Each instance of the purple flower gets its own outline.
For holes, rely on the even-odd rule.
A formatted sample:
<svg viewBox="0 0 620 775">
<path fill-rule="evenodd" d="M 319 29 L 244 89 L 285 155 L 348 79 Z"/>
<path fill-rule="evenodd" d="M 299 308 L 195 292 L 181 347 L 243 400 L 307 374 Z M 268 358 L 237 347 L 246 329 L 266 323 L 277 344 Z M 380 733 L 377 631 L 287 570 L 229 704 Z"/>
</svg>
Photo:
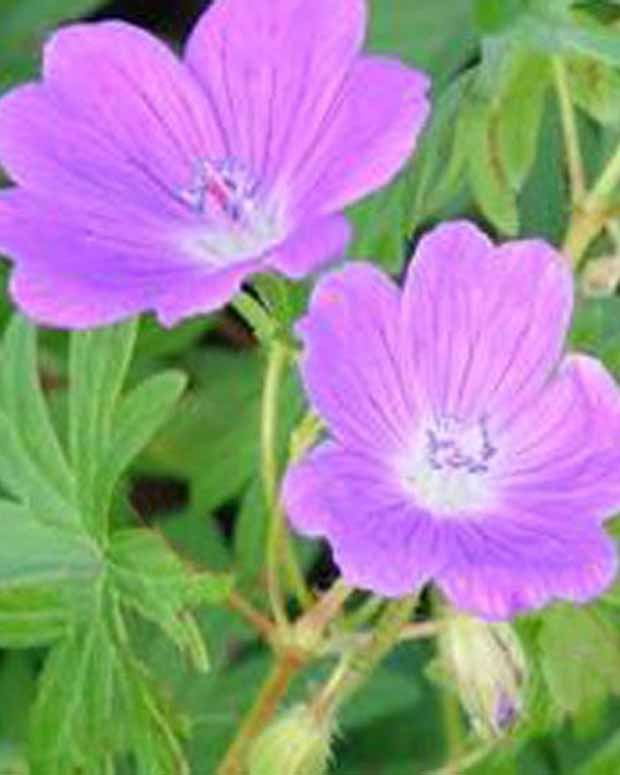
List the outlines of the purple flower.
<svg viewBox="0 0 620 775">
<path fill-rule="evenodd" d="M 365 25 L 365 0 L 220 0 L 199 20 L 180 62 L 167 47 L 137 28 L 118 22 L 70 26 L 56 34 L 45 48 L 42 82 L 18 88 L 0 101 L 0 160 L 18 186 L 0 196 L 0 248 L 16 260 L 11 289 L 15 302 L 31 317 L 44 323 L 78 328 L 108 323 L 145 310 L 155 310 L 163 323 L 170 325 L 186 316 L 211 310 L 230 300 L 248 274 L 275 269 L 293 278 L 302 276 L 342 254 L 351 230 L 339 210 L 390 180 L 407 159 L 428 113 L 427 78 L 394 60 L 360 55 Z"/>
<path fill-rule="evenodd" d="M 442 225 L 422 240 L 401 293 L 383 274 L 363 262 L 324 277 L 316 289 L 309 313 L 298 326 L 305 345 L 301 372 L 313 406 L 328 423 L 331 437 L 287 473 L 283 498 L 294 527 L 304 534 L 327 538 L 346 582 L 389 597 L 405 595 L 433 578 L 454 605 L 489 619 L 502 619 L 560 597 L 581 603 L 597 595 L 613 580 L 617 565 L 616 550 L 601 524 L 620 504 L 620 392 L 600 362 L 582 355 L 561 355 L 572 307 L 572 279 L 560 256 L 542 241 L 519 241 L 496 247 L 472 224 L 461 222 Z"/>
</svg>

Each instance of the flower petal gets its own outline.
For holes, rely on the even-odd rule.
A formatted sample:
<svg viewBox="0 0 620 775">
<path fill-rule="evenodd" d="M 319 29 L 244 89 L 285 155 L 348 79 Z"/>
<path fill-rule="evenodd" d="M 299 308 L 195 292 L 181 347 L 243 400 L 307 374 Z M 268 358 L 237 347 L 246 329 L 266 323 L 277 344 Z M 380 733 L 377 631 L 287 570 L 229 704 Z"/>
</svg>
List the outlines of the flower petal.
<svg viewBox="0 0 620 775">
<path fill-rule="evenodd" d="M 410 338 L 408 353 L 409 368 L 424 384 L 434 412 L 438 415 L 467 419 L 515 409 L 515 401 L 525 401 L 539 390 L 559 358 L 572 307 L 572 278 L 560 256 L 544 242 L 532 240 L 509 243 L 496 249 L 472 223 L 455 222 L 441 225 L 421 240 L 407 278 L 403 302 L 403 326 Z"/>
<path fill-rule="evenodd" d="M 410 593 L 430 578 L 445 560 L 436 530 L 429 515 L 406 501 L 393 471 L 366 455 L 345 449 L 336 444 L 326 443 L 315 450 L 287 473 L 284 484 L 283 498 L 291 523 L 299 532 L 313 536 L 325 536 L 333 550 L 336 563 L 347 583 L 390 597 L 395 597 Z"/>
<path fill-rule="evenodd" d="M 218 0 L 201 18 L 189 40 L 186 51 L 186 62 L 200 80 L 211 101 L 230 155 L 237 156 L 250 167 L 259 179 L 273 181 L 284 160 L 292 156 L 298 161 L 311 147 L 321 133 L 323 121 L 338 93 L 345 75 L 362 44 L 365 26 L 365 3 L 360 0 L 272 0 Z"/>
<path fill-rule="evenodd" d="M 53 203 L 14 188 L 0 196 L 0 250 L 13 255 L 17 266 L 11 282 L 11 292 L 16 302 L 30 317 L 43 324 L 65 327 L 82 328 L 106 324 L 146 310 L 157 310 L 163 323 L 171 324 L 182 317 L 211 310 L 227 301 L 234 295 L 244 278 L 259 268 L 258 262 L 247 261 L 226 269 L 214 270 L 203 264 L 191 263 L 172 241 L 163 221 L 119 218 L 113 207 L 78 213 L 67 207 L 56 208 Z"/>
<path fill-rule="evenodd" d="M 264 262 L 291 278 L 299 279 L 327 264 L 335 261 L 343 257 L 351 235 L 351 226 L 343 216 L 333 215 L 303 224 L 295 230 L 292 236 L 278 247 L 270 254 L 264 257 Z"/>
<path fill-rule="evenodd" d="M 15 181 L 35 192 L 53 192 L 55 198 L 77 200 L 85 194 L 116 197 L 119 207 L 127 207 L 134 198 L 168 202 L 168 206 L 182 206 L 177 193 L 192 182 L 196 160 L 221 151 L 221 140 L 206 98 L 200 87 L 168 48 L 143 31 L 120 21 L 70 26 L 55 34 L 45 48 L 44 83 L 18 88 L 0 101 L 0 158 Z"/>
<path fill-rule="evenodd" d="M 399 312 L 399 292 L 387 277 L 368 263 L 352 263 L 341 271 L 327 275 L 319 283 L 312 297 L 309 314 L 296 326 L 306 348 L 300 362 L 303 380 L 313 406 L 329 423 L 334 436 L 364 449 L 393 451 L 403 447 L 413 423 L 413 390 L 402 382 L 399 364 L 397 329 Z"/>
<path fill-rule="evenodd" d="M 377 57 L 362 57 L 353 65 L 321 134 L 310 148 L 305 148 L 295 166 L 283 166 L 282 177 L 291 180 L 294 201 L 302 212 L 331 212 L 339 210 L 389 182 L 403 166 L 412 152 L 430 111 L 427 95 L 429 81 L 425 76 L 395 60 Z"/>
<path fill-rule="evenodd" d="M 526 407 L 506 418 L 503 428 L 498 430 L 499 465 L 506 472 L 497 479 L 504 498 L 511 502 L 523 504 L 548 519 L 599 521 L 620 510 L 620 390 L 611 376 L 597 360 L 588 357 L 574 355 L 565 358 L 557 374 Z"/>
<path fill-rule="evenodd" d="M 523 512 L 508 520 L 502 515 L 483 524 L 461 527 L 455 546 L 460 547 L 460 553 L 453 552 L 451 560 L 438 575 L 437 582 L 454 605 L 484 618 L 494 620 L 510 619 L 522 611 L 536 609 L 558 599 L 584 603 L 602 593 L 613 582 L 618 566 L 617 548 L 598 526 L 572 521 L 569 513 L 564 522 L 558 522 L 552 527 Z"/>
</svg>

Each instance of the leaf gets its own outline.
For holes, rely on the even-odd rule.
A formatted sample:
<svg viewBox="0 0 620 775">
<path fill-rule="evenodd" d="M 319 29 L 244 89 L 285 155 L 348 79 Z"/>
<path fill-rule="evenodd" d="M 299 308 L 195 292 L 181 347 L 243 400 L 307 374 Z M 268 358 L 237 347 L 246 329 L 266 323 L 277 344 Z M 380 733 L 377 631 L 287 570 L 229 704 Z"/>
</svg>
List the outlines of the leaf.
<svg viewBox="0 0 620 775">
<path fill-rule="evenodd" d="M 103 0 L 2 0 L 2 25 L 0 29 L 0 90 L 16 80 L 23 80 L 34 75 L 39 57 L 39 50 L 47 32 L 63 20 L 78 18 L 103 4 Z"/>
<path fill-rule="evenodd" d="M 467 59 L 475 48 L 476 40 L 469 0 L 451 0 L 449 7 L 444 3 L 412 2 L 388 2 L 384 0 L 370 0 L 368 47 L 370 51 L 397 56 L 428 72 L 435 80 L 436 86 L 439 81 L 446 81 Z"/>
<path fill-rule="evenodd" d="M 620 318 L 620 297 L 607 297 L 603 298 L 580 299 L 577 304 L 574 315 L 570 336 L 570 346 L 578 351 L 582 351 L 601 359 L 610 370 L 617 373 L 620 369 L 620 331 L 617 323 Z"/>
<path fill-rule="evenodd" d="M 147 471 L 188 478 L 190 482 L 192 513 L 202 516 L 226 501 L 235 497 L 247 486 L 256 471 L 260 426 L 260 407 L 264 364 L 261 355 L 255 352 L 232 352 L 210 347 L 187 365 L 193 386 L 180 402 L 171 419 L 149 447 L 141 462 Z M 291 373 L 284 383 L 279 418 L 281 446 L 285 443 L 287 431 L 301 413 L 303 397 L 296 376 Z"/>
<path fill-rule="evenodd" d="M 42 586 L 30 586 L 23 588 L 0 590 L 0 648 L 21 649 L 50 644 L 66 635 L 70 625 L 67 606 L 62 588 L 48 583 Z"/>
<path fill-rule="evenodd" d="M 221 603 L 229 594 L 231 587 L 230 578 L 192 570 L 184 564 L 159 535 L 147 529 L 131 529 L 117 532 L 113 537 L 109 555 L 111 576 L 124 604 L 136 609 L 144 618 L 153 622 L 163 629 L 179 648 L 188 652 L 197 668 L 203 670 L 208 670 L 208 658 L 196 624 L 188 609 L 204 603 Z"/>
<path fill-rule="evenodd" d="M 173 328 L 162 328 L 154 316 L 143 316 L 140 320 L 135 350 L 135 360 L 151 361 L 156 358 L 164 358 L 168 356 L 173 356 L 189 348 L 196 343 L 217 325 L 219 319 L 217 315 L 203 315 L 180 322 Z"/>
<path fill-rule="evenodd" d="M 613 694 L 620 694 L 620 645 L 615 624 L 606 620 L 599 609 L 594 607 L 578 608 L 566 605 L 558 605 L 545 613 L 542 622 L 542 629 L 539 639 L 542 656 L 542 668 L 555 704 L 566 714 L 574 716 Z"/>
<path fill-rule="evenodd" d="M 512 190 L 519 192 L 535 161 L 546 96 L 550 83 L 550 64 L 548 58 L 526 50 L 521 49 L 514 56 L 517 61 L 513 63 L 513 74 L 496 107 L 494 115 L 494 130 L 502 166 L 505 170 Z"/>
<path fill-rule="evenodd" d="M 21 748 L 26 739 L 30 706 L 35 696 L 36 682 L 36 670 L 32 654 L 24 652 L 12 652 L 4 655 L 0 667 L 0 707 L 10 708 L 10 713 L 3 713 L 0 719 L 0 740 L 7 740 L 11 742 L 15 749 Z M 0 773 L 6 775 L 7 771 L 3 767 L 2 759 L 0 759 Z"/>
<path fill-rule="evenodd" d="M 73 493 L 73 478 L 51 422 L 39 379 L 36 352 L 36 329 L 24 318 L 16 314 L 8 327 L 4 337 L 2 351 L 2 390 L 0 404 L 16 428 L 28 454 L 39 466 L 46 477 L 60 492 L 69 498 Z"/>
<path fill-rule="evenodd" d="M 576 104 L 598 122 L 602 124 L 615 125 L 620 124 L 620 72 L 616 69 L 591 57 L 583 56 L 573 56 L 566 59 L 567 68 L 571 95 Z"/>
<path fill-rule="evenodd" d="M 96 487 L 97 474 L 103 455 L 108 448 L 111 435 L 113 414 L 126 376 L 135 342 L 137 330 L 137 320 L 95 330 L 74 332 L 71 336 L 69 366 L 70 387 L 69 400 L 69 439 L 70 457 L 77 479 L 84 523 L 98 536 L 104 528 L 105 502 L 101 502 Z"/>
<path fill-rule="evenodd" d="M 517 235 L 519 228 L 519 218 L 515 195 L 510 185 L 497 140 L 491 129 L 489 106 L 481 102 L 473 100 L 463 107 L 465 114 L 464 118 L 467 127 L 466 146 L 469 157 L 469 178 L 475 198 L 482 212 L 498 230 L 509 236 Z"/>
<path fill-rule="evenodd" d="M 264 496 L 264 490 L 260 478 L 256 477 L 245 492 L 235 525 L 234 540 L 235 557 L 239 584 L 255 583 L 264 565 L 268 525 L 268 511 Z"/>
<path fill-rule="evenodd" d="M 79 579 L 83 580 L 95 577 L 101 568 L 101 559 L 96 549 L 85 536 L 70 530 L 42 524 L 24 507 L 0 500 L 0 590 L 63 580 Z"/>
<path fill-rule="evenodd" d="M 605 744 L 576 771 L 576 775 L 609 775 L 617 770 L 618 764 L 620 761 L 620 732 L 617 732 L 605 742 Z"/>
<path fill-rule="evenodd" d="M 51 423 L 39 379 L 36 356 L 36 336 L 34 327 L 23 318 L 15 316 L 5 332 L 2 348 L 2 367 L 0 375 L 0 483 L 14 496 L 30 507 L 42 522 L 79 526 L 80 520 L 75 505 L 75 482 Z"/>
<path fill-rule="evenodd" d="M 119 755 L 131 750 L 138 774 L 150 775 L 157 773 L 189 773 L 178 736 L 183 724 L 161 695 L 144 666 L 116 643 L 103 619 L 94 611 L 89 628 L 80 628 L 53 649 L 45 664 L 32 714 L 30 728 L 30 751 L 31 775 L 64 775 L 75 772 L 86 772 L 90 775 L 108 775 L 113 772 Z"/>
<path fill-rule="evenodd" d="M 269 311 L 271 318 L 276 320 L 284 330 L 288 331 L 305 311 L 307 307 L 310 290 L 310 282 L 292 281 L 283 276 L 271 274 L 259 274 L 254 277 L 253 282 L 254 287 Z"/>
<path fill-rule="evenodd" d="M 562 130 L 557 101 L 550 93 L 547 97 L 547 104 L 543 114 L 537 153 L 532 170 L 519 196 L 519 208 L 522 233 L 544 237 L 553 244 L 561 244 L 566 231 L 569 211 L 569 200 L 563 146 L 557 139 L 562 136 Z"/>
<path fill-rule="evenodd" d="M 476 25 L 481 33 L 486 35 L 499 33 L 505 31 L 525 10 L 525 5 L 523 0 L 473 0 L 473 14 Z"/>
<path fill-rule="evenodd" d="M 118 691 L 118 657 L 101 622 L 96 619 L 90 629 L 79 631 L 55 647 L 48 658 L 40 681 L 38 696 L 33 709 L 30 738 L 30 754 L 32 775 L 63 775 L 80 769 L 98 775 L 108 772 L 115 750 L 119 744 L 118 710 L 114 701 Z"/>
<path fill-rule="evenodd" d="M 606 26 L 587 14 L 572 11 L 570 2 L 563 0 L 531 0 L 528 4 L 528 12 L 521 17 L 520 38 L 530 46 L 551 53 L 576 53 L 592 57 L 609 65 L 620 65 L 620 30 L 610 26 Z"/>
<path fill-rule="evenodd" d="M 96 475 L 96 490 L 99 495 L 101 508 L 106 508 L 114 486 L 123 472 L 144 448 L 156 433 L 168 420 L 187 383 L 187 378 L 182 372 L 170 371 L 160 373 L 144 381 L 118 403 L 111 421 L 111 431 L 108 437 L 107 449 L 101 456 L 102 460 Z"/>
<path fill-rule="evenodd" d="M 468 71 L 453 81 L 436 99 L 430 122 L 424 134 L 411 166 L 408 198 L 412 203 L 413 228 L 417 228 L 427 217 L 434 216 L 451 200 L 457 197 L 464 187 L 468 160 L 463 122 L 459 120 L 463 101 L 471 86 L 473 73 Z"/>
<path fill-rule="evenodd" d="M 402 174 L 393 184 L 364 200 L 349 210 L 348 214 L 354 225 L 355 238 L 349 247 L 348 253 L 351 257 L 371 260 L 393 274 L 399 274 L 407 257 L 407 244 L 411 225 L 407 222 L 406 199 L 406 178 Z"/>
</svg>

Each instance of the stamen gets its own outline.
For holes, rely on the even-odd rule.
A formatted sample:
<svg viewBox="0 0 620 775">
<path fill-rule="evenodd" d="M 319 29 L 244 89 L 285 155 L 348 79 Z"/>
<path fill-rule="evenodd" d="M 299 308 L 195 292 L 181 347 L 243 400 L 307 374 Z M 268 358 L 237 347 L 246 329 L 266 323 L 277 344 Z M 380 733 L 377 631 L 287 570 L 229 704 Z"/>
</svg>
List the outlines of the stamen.
<svg viewBox="0 0 620 775">
<path fill-rule="evenodd" d="M 234 159 L 227 159 L 216 161 L 204 158 L 197 161 L 191 186 L 180 191 L 181 199 L 199 213 L 213 217 L 222 215 L 236 223 L 249 215 L 255 208 L 255 199 L 258 185 L 244 165 Z"/>
<path fill-rule="evenodd" d="M 497 454 L 497 449 L 491 442 L 485 417 L 474 422 L 465 423 L 453 417 L 445 417 L 440 421 L 429 424 L 411 456 L 403 462 L 403 480 L 406 487 L 411 490 L 418 502 L 435 512 L 448 516 L 454 513 L 470 513 L 487 504 L 492 495 L 488 477 L 493 457 Z"/>
</svg>

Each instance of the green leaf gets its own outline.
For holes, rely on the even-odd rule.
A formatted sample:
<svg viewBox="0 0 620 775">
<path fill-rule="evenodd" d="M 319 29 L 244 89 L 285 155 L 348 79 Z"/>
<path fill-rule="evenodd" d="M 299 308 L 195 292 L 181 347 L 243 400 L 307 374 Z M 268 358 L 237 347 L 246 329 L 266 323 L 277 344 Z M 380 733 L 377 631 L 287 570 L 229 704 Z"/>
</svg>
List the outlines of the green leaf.
<svg viewBox="0 0 620 775">
<path fill-rule="evenodd" d="M 217 314 L 192 318 L 181 322 L 173 328 L 163 328 L 153 316 L 143 316 L 140 321 L 135 351 L 135 359 L 144 361 L 173 356 L 191 347 L 194 343 L 198 343 L 203 336 L 216 327 L 219 319 Z"/>
<path fill-rule="evenodd" d="M 494 110 L 494 126 L 502 167 L 506 172 L 511 188 L 515 191 L 520 191 L 535 161 L 546 96 L 550 83 L 551 68 L 548 58 L 530 51 L 521 49 L 514 56 L 517 61 L 513 62 L 513 74 Z"/>
<path fill-rule="evenodd" d="M 102 460 L 96 475 L 96 490 L 99 496 L 101 508 L 107 508 L 112 490 L 122 473 L 144 448 L 162 426 L 167 422 L 187 383 L 187 378 L 183 373 L 176 371 L 168 371 L 156 375 L 146 380 L 119 401 L 112 418 L 107 448 L 101 456 Z"/>
<path fill-rule="evenodd" d="M 474 99 L 464 106 L 466 127 L 466 146 L 469 157 L 469 179 L 476 201 L 485 217 L 500 231 L 509 236 L 517 235 L 519 228 L 519 218 L 515 195 L 510 184 L 496 136 L 492 130 L 490 109 L 488 105 Z"/>
<path fill-rule="evenodd" d="M 64 640 L 55 647 L 48 658 L 40 681 L 38 696 L 33 709 L 30 740 L 30 754 L 32 775 L 63 775 L 81 769 L 95 775 L 103 775 L 110 770 L 122 727 L 118 726 L 118 709 L 114 706 L 118 691 L 118 656 L 102 624 L 96 620 L 90 629 L 76 632 L 72 637 Z"/>
<path fill-rule="evenodd" d="M 256 477 L 245 492 L 235 525 L 234 540 L 235 557 L 239 584 L 255 582 L 264 566 L 268 523 L 268 512 L 264 496 L 264 490 L 260 477 Z"/>
<path fill-rule="evenodd" d="M 36 670 L 32 654 L 24 652 L 11 652 L 5 654 L 0 664 L 0 707 L 10 708 L 10 712 L 2 714 L 0 718 L 0 740 L 9 740 L 15 748 L 21 748 L 27 737 L 29 710 L 35 695 L 36 681 Z M 7 775 L 7 770 L 3 769 L 2 761 L 0 758 L 0 774 Z"/>
<path fill-rule="evenodd" d="M 569 2 L 542 0 L 529 0 L 528 13 L 523 16 L 520 28 L 520 37 L 530 46 L 552 53 L 577 53 L 592 57 L 609 65 L 620 65 L 620 30 L 603 24 L 586 14 L 571 11 Z"/>
<path fill-rule="evenodd" d="M 579 608 L 566 605 L 558 605 L 546 612 L 542 621 L 542 629 L 539 640 L 542 656 L 542 668 L 552 697 L 560 710 L 569 715 L 577 715 L 612 694 L 620 694 L 620 647 L 615 624 L 606 620 L 597 607 Z"/>
<path fill-rule="evenodd" d="M 523 0 L 473 0 L 473 13 L 476 24 L 481 33 L 487 35 L 501 32 L 515 22 L 519 15 L 525 12 L 525 5 Z"/>
<path fill-rule="evenodd" d="M 156 773 L 189 773 L 179 738 L 183 724 L 162 696 L 144 666 L 115 641 L 99 611 L 94 609 L 89 627 L 76 629 L 72 635 L 55 646 L 45 664 L 32 714 L 30 728 L 30 752 L 31 775 L 64 775 L 75 772 L 103 775 L 115 772 L 119 755 L 131 750 L 136 766 L 136 772 L 145 775 Z"/>
<path fill-rule="evenodd" d="M 73 478 L 49 417 L 48 410 L 43 394 L 38 372 L 36 348 L 36 329 L 26 319 L 16 315 L 6 330 L 2 350 L 2 390 L 0 404 L 13 423 L 31 459 L 37 463 L 48 480 L 66 497 L 72 497 L 74 484 Z"/>
<path fill-rule="evenodd" d="M 35 74 L 40 56 L 40 49 L 48 31 L 64 20 L 77 18 L 104 4 L 102 0 L 2 0 L 2 24 L 0 28 L 0 90 L 16 80 L 24 80 Z"/>
<path fill-rule="evenodd" d="M 13 589 L 0 589 L 0 648 L 20 649 L 46 645 L 66 635 L 70 624 L 63 587 L 47 583 L 41 586 Z"/>
<path fill-rule="evenodd" d="M 620 123 L 620 72 L 613 68 L 591 57 L 583 56 L 571 56 L 566 61 L 571 95 L 575 103 L 599 123 L 607 125 L 616 125 Z"/>
<path fill-rule="evenodd" d="M 407 257 L 407 241 L 411 225 L 407 222 L 406 197 L 406 187 L 407 183 L 405 175 L 401 175 L 393 184 L 362 201 L 351 209 L 348 214 L 353 222 L 355 238 L 351 244 L 348 252 L 351 257 L 370 260 L 381 266 L 387 271 L 396 274 L 400 272 Z"/>
<path fill-rule="evenodd" d="M 460 118 L 462 103 L 471 87 L 473 73 L 468 71 L 453 81 L 436 99 L 429 124 L 424 134 L 411 166 L 408 200 L 412 202 L 411 213 L 413 217 L 413 228 L 417 228 L 426 218 L 438 214 L 447 203 L 457 197 L 464 187 L 468 161 L 465 138 L 466 128 Z"/>
<path fill-rule="evenodd" d="M 519 196 L 521 233 L 543 236 L 553 244 L 561 244 L 567 228 L 569 201 L 563 145 L 558 140 L 562 135 L 562 130 L 556 96 L 549 93 L 547 97 L 547 104 L 543 114 L 537 153 L 533 168 Z"/>
<path fill-rule="evenodd" d="M 198 628 L 188 609 L 206 603 L 220 603 L 227 597 L 231 588 L 230 577 L 195 571 L 184 564 L 159 535 L 146 529 L 132 529 L 117 532 L 113 537 L 109 553 L 110 569 L 111 576 L 124 604 L 136 609 L 144 618 L 153 622 L 163 629 L 180 649 L 187 651 L 198 669 L 208 670 L 208 658 Z"/>
<path fill-rule="evenodd" d="M 0 483 L 13 495 L 31 508 L 41 521 L 65 525 L 79 525 L 79 516 L 75 507 L 75 483 L 51 423 L 39 379 L 36 355 L 36 335 L 34 327 L 23 318 L 15 315 L 5 334 L 2 347 L 2 367 L 0 375 Z"/>
<path fill-rule="evenodd" d="M 368 46 L 371 51 L 400 57 L 431 74 L 436 81 L 446 81 L 463 64 L 474 50 L 476 39 L 469 0 L 453 0 L 449 3 L 409 2 L 389 2 L 385 0 L 370 0 L 369 15 L 370 23 L 368 39 Z"/>
<path fill-rule="evenodd" d="M 268 274 L 258 274 L 253 279 L 253 285 L 261 299 L 266 306 L 272 319 L 276 320 L 284 330 L 288 331 L 307 308 L 310 286 L 309 282 L 293 281 L 280 275 Z"/>
<path fill-rule="evenodd" d="M 145 470 L 189 479 L 191 490 L 191 508 L 194 515 L 204 515 L 224 502 L 237 496 L 255 475 L 259 440 L 261 395 L 264 365 L 261 355 L 253 351 L 233 352 L 210 347 L 186 365 L 192 381 L 192 389 L 188 391 L 173 414 L 172 419 L 149 447 L 142 461 Z M 287 431 L 300 414 L 303 397 L 296 377 L 291 373 L 284 384 L 279 422 L 283 442 Z"/>
<path fill-rule="evenodd" d="M 97 534 L 102 533 L 105 511 L 96 488 L 96 480 L 102 457 L 109 447 L 114 410 L 126 376 L 135 342 L 137 330 L 137 320 L 91 331 L 74 332 L 71 336 L 69 367 L 70 384 L 69 403 L 69 436 L 70 458 L 77 477 L 83 518 L 86 525 Z"/>
<path fill-rule="evenodd" d="M 620 732 L 618 732 L 605 742 L 605 743 L 593 756 L 576 771 L 576 775 L 609 775 L 617 770 L 620 759 Z"/>
<path fill-rule="evenodd" d="M 570 337 L 571 348 L 590 354 L 602 360 L 610 370 L 617 373 L 620 369 L 620 330 L 617 323 L 620 318 L 620 297 L 606 297 L 604 298 L 580 299 L 575 310 Z"/>
<path fill-rule="evenodd" d="M 29 585 L 37 585 L 47 581 L 53 581 L 91 578 L 97 575 L 101 566 L 101 559 L 96 549 L 85 536 L 70 530 L 42 524 L 24 507 L 0 500 L 0 589 L 13 588 Z"/>
</svg>

